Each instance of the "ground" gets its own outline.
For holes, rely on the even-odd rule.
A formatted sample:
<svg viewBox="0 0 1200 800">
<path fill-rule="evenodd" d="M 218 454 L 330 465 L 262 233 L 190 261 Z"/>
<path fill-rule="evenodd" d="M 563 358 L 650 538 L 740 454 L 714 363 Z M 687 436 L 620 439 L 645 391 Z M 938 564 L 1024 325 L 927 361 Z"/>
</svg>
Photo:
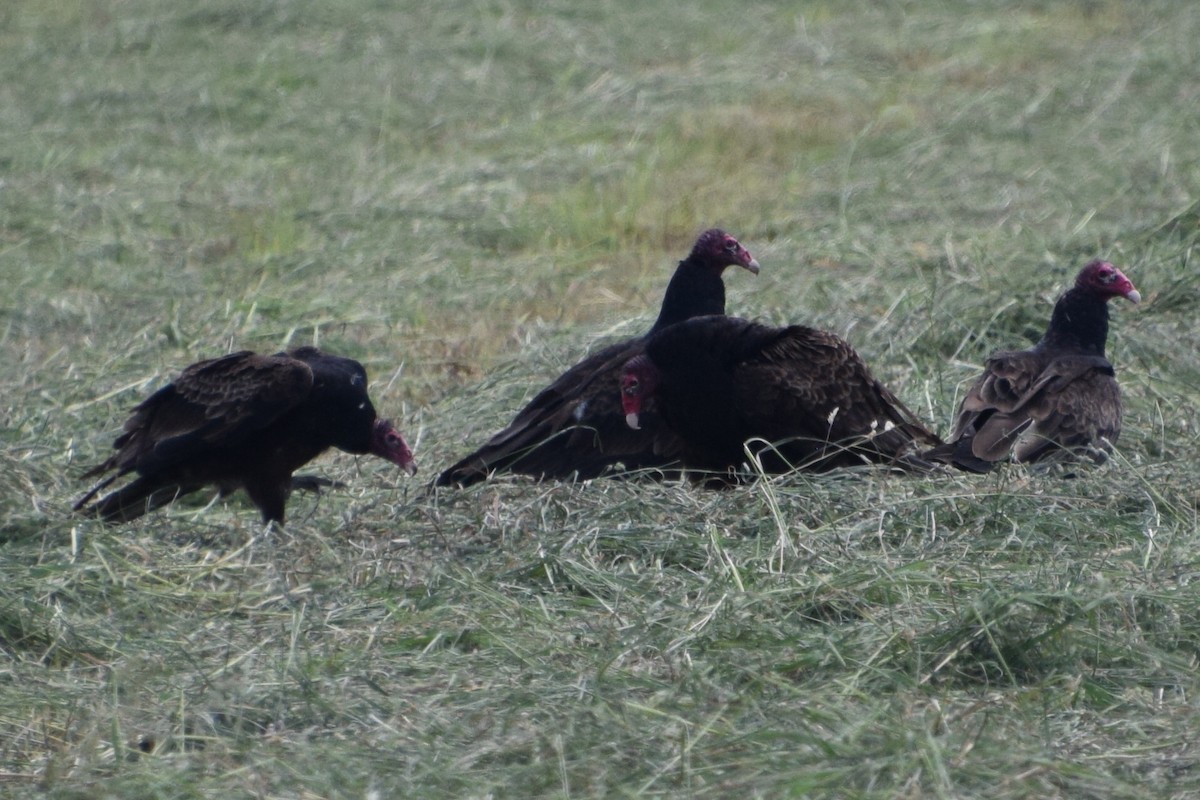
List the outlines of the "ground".
<svg viewBox="0 0 1200 800">
<path fill-rule="evenodd" d="M 15 797 L 704 797 L 1187 798 L 1200 796 L 1198 445 L 1200 174 L 1200 13 L 1188 3 L 1056 2 L 516 2 L 381 3 L 370 0 L 10 0 L 0 11 L 0 609 L 0 793 Z M 699 231 L 716 224 L 735 234 L 763 265 L 761 275 L 727 274 L 732 314 L 825 327 L 849 338 L 888 386 L 940 432 L 987 353 L 1035 341 L 1056 298 L 1083 262 L 1100 256 L 1122 267 L 1146 298 L 1140 306 L 1115 301 L 1109 347 L 1126 400 L 1125 428 L 1111 463 L 1096 469 L 904 476 L 875 471 L 786 476 L 726 491 L 631 480 L 539 485 L 507 477 L 464 491 L 431 490 L 430 478 L 502 425 L 538 388 L 599 343 L 648 328 L 671 270 Z M 115 529 L 69 513 L 130 408 L 189 362 L 231 351 L 312 344 L 364 361 L 377 407 L 408 433 L 422 471 L 412 479 L 384 461 L 331 454 L 310 468 L 348 486 L 293 499 L 287 529 L 263 529 L 248 502 L 200 497 Z"/>
</svg>

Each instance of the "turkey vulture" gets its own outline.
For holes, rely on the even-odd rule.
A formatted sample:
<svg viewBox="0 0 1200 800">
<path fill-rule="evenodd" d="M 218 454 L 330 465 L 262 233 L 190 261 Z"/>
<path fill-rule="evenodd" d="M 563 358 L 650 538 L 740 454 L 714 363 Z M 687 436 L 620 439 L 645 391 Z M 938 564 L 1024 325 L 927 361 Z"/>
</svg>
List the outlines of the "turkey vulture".
<svg viewBox="0 0 1200 800">
<path fill-rule="evenodd" d="M 1101 464 L 1120 433 L 1122 405 L 1114 368 L 1104 355 L 1109 321 L 1108 299 L 1121 296 L 1137 304 L 1142 298 L 1129 279 L 1112 264 L 1098 260 L 1088 264 L 1079 272 L 1074 285 L 1056 302 L 1048 328 L 1039 342 L 1028 350 L 997 352 L 988 359 L 984 371 L 962 401 L 949 443 L 926 452 L 925 457 L 975 472 L 988 472 L 998 461 L 1032 462 L 1052 457 L 1069 458 L 1082 454 Z"/>
<path fill-rule="evenodd" d="M 798 469 L 821 469 L 875 462 L 927 469 L 933 466 L 917 457 L 917 445 L 940 443 L 895 396 L 876 380 L 850 344 L 832 333 L 801 326 L 780 328 L 724 316 L 705 316 L 680 323 L 653 334 L 646 343 L 644 352 L 625 363 L 619 386 L 629 428 L 639 428 L 645 403 L 654 398 L 663 426 L 682 441 L 681 463 L 684 467 L 720 473 L 744 463 L 749 446 L 766 472 L 777 473 Z"/>
<path fill-rule="evenodd" d="M 191 364 L 173 381 L 136 407 L 113 446 L 117 451 L 104 462 L 85 473 L 86 477 L 117 471 L 91 489 L 74 507 L 113 523 L 131 520 L 209 484 L 215 484 L 223 495 L 243 487 L 265 521 L 283 523 L 286 502 L 293 485 L 292 473 L 331 446 L 355 454 L 372 453 L 395 463 L 412 474 L 416 469 L 409 445 L 388 420 L 379 419 L 366 391 L 367 373 L 358 361 L 327 354 L 313 347 L 301 347 L 286 353 L 263 355 L 243 351 Z M 116 479 L 135 471 L 137 478 L 88 506 L 88 502 Z"/>
<path fill-rule="evenodd" d="M 642 351 L 646 337 L 675 323 L 695 316 L 725 313 L 725 290 L 722 274 L 727 266 L 740 266 L 757 275 L 760 265 L 736 239 L 718 228 L 702 232 L 688 256 L 679 263 L 667 287 L 658 318 L 647 335 L 608 346 L 573 366 L 527 404 L 507 427 L 494 435 L 481 447 L 441 473 L 435 483 L 440 486 L 468 486 L 487 478 L 493 472 L 505 470 L 541 479 L 594 478 L 618 462 L 630 470 L 662 466 L 674 460 L 672 451 L 660 440 L 657 452 L 650 433 L 627 429 L 616 388 L 623 364 Z"/>
</svg>

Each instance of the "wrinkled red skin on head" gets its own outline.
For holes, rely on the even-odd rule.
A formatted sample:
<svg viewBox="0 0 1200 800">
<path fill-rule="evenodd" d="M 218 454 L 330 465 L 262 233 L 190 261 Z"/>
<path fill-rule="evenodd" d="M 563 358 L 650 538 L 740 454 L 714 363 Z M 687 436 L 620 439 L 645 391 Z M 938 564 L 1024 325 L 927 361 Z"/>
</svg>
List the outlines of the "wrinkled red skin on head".
<svg viewBox="0 0 1200 800">
<path fill-rule="evenodd" d="M 1135 303 L 1140 302 L 1141 296 L 1133 284 L 1120 270 L 1110 263 L 1100 260 L 1096 260 L 1086 265 L 1077 276 L 1076 288 L 1087 290 L 1105 298 L 1118 297 L 1123 297 Z"/>
<path fill-rule="evenodd" d="M 374 424 L 370 448 L 370 453 L 395 463 L 411 475 L 416 473 L 417 469 L 412 451 L 402 434 L 387 419 L 378 419 Z"/>
<path fill-rule="evenodd" d="M 634 375 L 627 373 L 622 376 L 621 388 L 622 392 L 622 410 L 626 415 L 633 414 L 641 414 L 642 400 L 640 381 Z"/>
<path fill-rule="evenodd" d="M 625 364 L 621 379 L 621 387 L 622 409 L 626 416 L 640 414 L 647 398 L 652 397 L 657 387 L 658 370 L 645 354 L 632 359 Z"/>
<path fill-rule="evenodd" d="M 747 249 L 741 245 L 735 237 L 717 228 L 704 231 L 693 246 L 692 257 L 698 257 L 709 263 L 712 267 L 719 271 L 729 266 L 740 266 L 755 274 L 759 271 L 760 265 Z"/>
</svg>

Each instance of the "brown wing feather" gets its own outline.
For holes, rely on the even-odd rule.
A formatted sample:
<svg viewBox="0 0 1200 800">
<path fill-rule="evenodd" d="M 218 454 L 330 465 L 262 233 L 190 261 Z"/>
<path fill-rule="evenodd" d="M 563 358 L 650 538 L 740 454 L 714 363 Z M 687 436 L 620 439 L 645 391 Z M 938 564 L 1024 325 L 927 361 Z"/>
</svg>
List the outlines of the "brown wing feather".
<svg viewBox="0 0 1200 800">
<path fill-rule="evenodd" d="M 1097 357 L 1068 357 L 1053 360 L 1038 383 L 1043 386 L 1036 399 L 1026 406 L 1025 412 L 1033 423 L 1017 440 L 1013 448 L 1013 459 L 1018 462 L 1035 461 L 1055 451 L 1063 450 L 1086 453 L 1097 462 L 1103 461 L 1120 434 L 1122 409 L 1119 387 L 1107 362 Z"/>
<path fill-rule="evenodd" d="M 219 444 L 232 436 L 264 427 L 308 397 L 313 384 L 312 368 L 302 361 L 283 354 L 267 355 L 245 353 L 200 363 L 187 368 L 175 382 L 176 392 L 186 402 L 203 407 L 205 419 L 218 424 L 209 426 L 204 438 L 209 444 Z"/>
<path fill-rule="evenodd" d="M 607 384 L 606 377 L 615 371 L 617 376 L 626 354 L 630 357 L 640 350 L 637 339 L 608 346 L 573 366 L 540 392 L 518 413 L 507 427 L 494 435 L 485 443 L 485 448 L 508 448 L 514 444 L 519 449 L 522 444 L 534 443 L 567 426 L 582 416 L 581 408 L 585 411 L 600 396 L 606 394 L 599 386 Z"/>
<path fill-rule="evenodd" d="M 1119 433 L 1121 409 L 1119 392 L 1111 363 L 1099 355 L 1067 355 L 1052 357 L 1035 350 L 996 353 L 989 361 L 961 404 L 949 445 L 937 453 L 926 454 L 940 459 L 960 460 L 960 465 L 983 471 L 992 463 L 1011 457 L 1018 461 L 1034 461 L 1054 450 L 1088 448 L 1105 438 L 1111 444 Z"/>
<path fill-rule="evenodd" d="M 851 345 L 833 333 L 794 325 L 761 351 L 760 356 L 739 366 L 736 373 L 738 407 L 753 416 L 755 428 L 763 430 L 766 438 L 802 435 L 832 442 L 872 436 L 874 448 L 892 457 L 911 449 L 914 442 L 940 445 L 940 440 L 923 426 L 914 414 L 876 379 Z"/>
<path fill-rule="evenodd" d="M 199 362 L 186 368 L 174 382 L 158 391 L 134 409 L 121 434 L 114 442 L 115 453 L 105 462 L 87 473 L 92 476 L 115 468 L 120 472 L 152 470 L 235 440 L 249 432 L 266 426 L 306 397 L 312 386 L 312 371 L 305 363 L 282 355 L 264 356 L 245 351 L 215 359 Z"/>
<path fill-rule="evenodd" d="M 874 460 L 921 468 L 932 466 L 915 455 L 916 443 L 941 444 L 872 374 L 849 344 L 834 334 L 802 326 L 777 328 L 737 318 L 712 316 L 692 319 L 659 332 L 648 342 L 647 353 L 659 372 L 658 394 L 668 423 L 685 442 L 684 464 L 702 469 L 723 470 L 741 463 L 748 441 L 767 472 L 782 472 L 801 467 L 824 469 Z"/>
<path fill-rule="evenodd" d="M 1000 352 L 988 359 L 983 372 L 969 391 L 960 405 L 959 413 L 951 439 L 956 439 L 962 435 L 980 413 L 992 411 L 1009 414 L 1022 403 L 1030 387 L 1037 379 L 1044 367 L 1044 359 L 1038 354 L 1029 351 Z"/>
</svg>

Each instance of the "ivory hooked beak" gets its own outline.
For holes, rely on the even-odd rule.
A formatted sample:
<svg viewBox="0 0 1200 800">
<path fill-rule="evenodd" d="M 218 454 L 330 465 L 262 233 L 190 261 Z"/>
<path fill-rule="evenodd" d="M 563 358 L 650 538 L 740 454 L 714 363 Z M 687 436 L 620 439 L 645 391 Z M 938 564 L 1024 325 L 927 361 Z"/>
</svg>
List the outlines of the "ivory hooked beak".
<svg viewBox="0 0 1200 800">
<path fill-rule="evenodd" d="M 625 419 L 628 427 L 634 430 L 640 430 L 639 419 L 639 415 L 637 412 L 634 412 L 626 414 Z"/>
</svg>

